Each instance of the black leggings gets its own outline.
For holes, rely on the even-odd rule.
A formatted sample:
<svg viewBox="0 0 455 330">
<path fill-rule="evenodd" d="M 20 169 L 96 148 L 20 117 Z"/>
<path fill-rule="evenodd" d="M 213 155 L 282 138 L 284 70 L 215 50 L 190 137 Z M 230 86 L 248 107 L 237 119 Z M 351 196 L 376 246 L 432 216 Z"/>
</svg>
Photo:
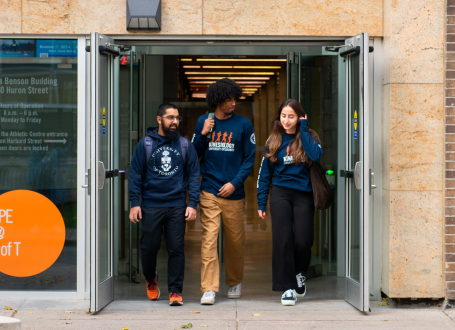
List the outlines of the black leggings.
<svg viewBox="0 0 455 330">
<path fill-rule="evenodd" d="M 312 192 L 305 192 L 293 189 L 277 186 L 272 186 L 270 201 L 270 208 L 272 221 L 273 237 L 272 267 L 273 281 L 272 291 L 283 291 L 297 288 L 296 275 L 301 272 L 307 271 L 311 260 L 311 248 L 313 244 L 314 236 L 314 225 L 313 221 L 315 208 Z"/>
</svg>

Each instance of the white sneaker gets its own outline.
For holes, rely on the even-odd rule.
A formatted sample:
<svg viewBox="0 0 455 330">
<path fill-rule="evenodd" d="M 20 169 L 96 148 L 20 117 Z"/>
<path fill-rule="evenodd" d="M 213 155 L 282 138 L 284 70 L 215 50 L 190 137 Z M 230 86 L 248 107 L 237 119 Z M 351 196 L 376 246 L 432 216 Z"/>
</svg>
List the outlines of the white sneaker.
<svg viewBox="0 0 455 330">
<path fill-rule="evenodd" d="M 241 291 L 242 283 L 239 283 L 239 284 L 232 286 L 230 286 L 230 288 L 227 294 L 227 298 L 232 299 L 236 299 L 241 297 Z"/>
<path fill-rule="evenodd" d="M 284 291 L 282 295 L 281 300 L 282 305 L 287 306 L 294 306 L 296 301 L 297 301 L 297 297 L 294 290 L 293 289 L 289 289 L 285 291 Z"/>
<path fill-rule="evenodd" d="M 213 305 L 215 301 L 215 292 L 211 290 L 210 291 L 204 292 L 204 293 L 201 299 L 201 304 L 204 305 Z"/>
</svg>

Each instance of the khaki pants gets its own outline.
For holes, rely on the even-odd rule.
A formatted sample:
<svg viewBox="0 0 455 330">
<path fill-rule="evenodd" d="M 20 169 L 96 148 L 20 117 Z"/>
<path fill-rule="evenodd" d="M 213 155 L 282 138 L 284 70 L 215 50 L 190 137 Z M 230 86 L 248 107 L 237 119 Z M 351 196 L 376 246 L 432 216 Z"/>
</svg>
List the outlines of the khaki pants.
<svg viewBox="0 0 455 330">
<path fill-rule="evenodd" d="M 230 286 L 239 284 L 243 281 L 244 259 L 244 243 L 245 237 L 243 216 L 245 200 L 229 200 L 216 196 L 211 193 L 201 190 L 200 199 L 201 220 L 203 231 L 202 243 L 201 250 L 202 263 L 201 274 L 201 291 L 204 292 L 211 290 L 219 292 L 219 266 L 217 250 L 217 245 L 218 233 L 220 225 L 220 214 L 222 215 L 225 245 L 224 251 L 224 255 L 226 274 L 226 284 Z"/>
</svg>

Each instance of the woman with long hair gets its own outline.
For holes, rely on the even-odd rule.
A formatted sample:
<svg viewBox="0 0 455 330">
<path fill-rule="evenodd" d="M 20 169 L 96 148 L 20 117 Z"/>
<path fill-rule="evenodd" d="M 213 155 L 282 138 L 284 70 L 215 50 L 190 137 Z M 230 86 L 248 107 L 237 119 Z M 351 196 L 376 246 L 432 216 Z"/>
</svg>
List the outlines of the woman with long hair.
<svg viewBox="0 0 455 330">
<path fill-rule="evenodd" d="M 311 258 L 311 248 L 313 244 L 314 232 L 313 218 L 315 209 L 314 205 L 312 188 L 310 180 L 310 167 L 313 162 L 317 162 L 321 157 L 323 153 L 317 134 L 308 128 L 306 113 L 298 101 L 291 98 L 282 103 L 272 121 L 271 126 L 271 133 L 266 143 L 266 148 L 258 178 L 258 215 L 265 220 L 267 202 L 270 186 L 272 186 L 270 197 L 270 209 L 272 221 L 273 237 L 272 267 L 273 279 L 273 291 L 282 291 L 281 304 L 286 305 L 294 305 L 298 297 L 303 297 L 306 292 L 305 278 L 301 273 L 308 270 Z"/>
</svg>

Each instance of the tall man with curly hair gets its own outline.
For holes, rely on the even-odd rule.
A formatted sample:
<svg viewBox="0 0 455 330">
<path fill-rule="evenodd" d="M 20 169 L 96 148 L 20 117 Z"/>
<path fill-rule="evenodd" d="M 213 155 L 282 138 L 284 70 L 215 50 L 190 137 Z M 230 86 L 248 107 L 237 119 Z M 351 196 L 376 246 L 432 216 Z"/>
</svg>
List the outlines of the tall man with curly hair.
<svg viewBox="0 0 455 330">
<path fill-rule="evenodd" d="M 202 178 L 200 200 L 201 220 L 203 231 L 201 251 L 202 260 L 201 279 L 201 289 L 203 293 L 201 304 L 215 304 L 215 292 L 219 292 L 219 267 L 217 251 L 217 241 L 220 224 L 220 213 L 222 217 L 222 222 L 225 235 L 225 256 L 226 282 L 229 287 L 228 298 L 240 298 L 244 266 L 244 241 L 245 237 L 243 216 L 245 200 L 244 182 L 253 168 L 255 155 L 255 137 L 252 122 L 245 117 L 234 113 L 236 102 L 242 95 L 242 88 L 231 79 L 225 78 L 210 85 L 206 96 L 206 100 L 209 106 L 215 109 L 214 116 L 208 114 L 201 116 L 198 120 L 192 142 L 201 160 L 201 174 Z"/>
</svg>

